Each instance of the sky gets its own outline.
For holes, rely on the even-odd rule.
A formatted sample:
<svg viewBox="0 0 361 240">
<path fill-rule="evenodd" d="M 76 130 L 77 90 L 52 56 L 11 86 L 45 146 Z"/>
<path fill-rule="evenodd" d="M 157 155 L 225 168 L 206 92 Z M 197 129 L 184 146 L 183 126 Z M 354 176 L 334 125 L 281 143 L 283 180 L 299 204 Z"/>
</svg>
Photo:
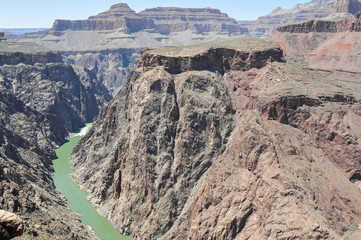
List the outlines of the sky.
<svg viewBox="0 0 361 240">
<path fill-rule="evenodd" d="M 217 8 L 231 17 L 237 20 L 254 20 L 271 12 L 274 8 L 279 7 L 286 9 L 292 8 L 297 4 L 310 2 L 312 0 L 182 0 L 178 1 L 164 0 L 0 0 L 0 28 L 50 28 L 55 19 L 64 19 L 75 20 L 86 19 L 90 16 L 100 13 L 109 9 L 111 5 L 122 2 L 127 3 L 131 8 L 137 12 L 141 11 L 147 8 L 162 7 L 186 7 L 201 8 L 208 7 Z"/>
</svg>

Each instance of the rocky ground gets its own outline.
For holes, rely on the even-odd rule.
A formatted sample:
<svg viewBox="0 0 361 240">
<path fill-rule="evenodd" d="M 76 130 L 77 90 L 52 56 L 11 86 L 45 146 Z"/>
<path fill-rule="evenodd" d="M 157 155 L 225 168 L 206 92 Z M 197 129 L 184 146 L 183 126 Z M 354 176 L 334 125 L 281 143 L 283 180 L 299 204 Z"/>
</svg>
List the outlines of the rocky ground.
<svg viewBox="0 0 361 240">
<path fill-rule="evenodd" d="M 92 230 L 80 223 L 80 217 L 66 206 L 66 199 L 56 191 L 52 178 L 52 167 L 51 160 L 55 158 L 55 148 L 59 147 L 64 141 L 69 132 L 76 131 L 87 122 L 91 121 L 98 112 L 100 107 L 110 100 L 111 96 L 102 84 L 98 82 L 95 75 L 86 69 L 62 63 L 60 54 L 46 50 L 38 46 L 22 44 L 11 41 L 4 34 L 0 40 L 0 54 L 1 58 L 0 71 L 0 208 L 16 213 L 25 221 L 25 233 L 20 239 L 97 239 Z"/>
<path fill-rule="evenodd" d="M 284 57 L 280 48 L 273 44 L 243 36 L 227 40 L 174 48 L 162 48 L 143 52 L 142 58 L 123 89 L 100 113 L 89 132 L 76 147 L 73 159 L 76 179 L 89 191 L 91 201 L 121 232 L 132 235 L 138 239 L 360 239 L 361 204 L 360 179 L 360 155 L 361 85 L 356 81 L 347 81 L 312 70 L 288 57 Z"/>
</svg>

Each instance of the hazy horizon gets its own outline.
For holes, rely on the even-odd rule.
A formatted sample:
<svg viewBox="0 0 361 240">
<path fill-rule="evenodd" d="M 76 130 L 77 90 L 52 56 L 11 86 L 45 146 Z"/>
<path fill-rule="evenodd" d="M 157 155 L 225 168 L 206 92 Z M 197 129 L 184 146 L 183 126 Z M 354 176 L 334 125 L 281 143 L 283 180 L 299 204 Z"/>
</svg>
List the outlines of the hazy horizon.
<svg viewBox="0 0 361 240">
<path fill-rule="evenodd" d="M 75 1 L 67 0 L 60 1 L 48 0 L 36 0 L 32 1 L 24 0 L 18 0 L 14 1 L 7 1 L 3 2 L 0 12 L 0 28 L 51 28 L 55 19 L 59 19 L 80 20 L 107 10 L 114 4 L 123 2 L 128 4 L 134 11 L 139 12 L 147 8 L 164 7 L 184 7 L 201 8 L 210 7 L 219 9 L 233 18 L 237 20 L 254 20 L 269 13 L 277 7 L 281 7 L 287 9 L 294 7 L 295 5 L 309 2 L 312 0 L 273 0 L 275 1 L 263 0 L 254 1 L 238 0 L 219 1 L 211 0 L 207 1 L 193 0 L 185 0 L 181 2 L 175 3 L 169 0 L 157 1 L 133 0 L 127 0 L 123 1 L 111 0 L 102 1 L 96 0 L 79 0 Z"/>
</svg>

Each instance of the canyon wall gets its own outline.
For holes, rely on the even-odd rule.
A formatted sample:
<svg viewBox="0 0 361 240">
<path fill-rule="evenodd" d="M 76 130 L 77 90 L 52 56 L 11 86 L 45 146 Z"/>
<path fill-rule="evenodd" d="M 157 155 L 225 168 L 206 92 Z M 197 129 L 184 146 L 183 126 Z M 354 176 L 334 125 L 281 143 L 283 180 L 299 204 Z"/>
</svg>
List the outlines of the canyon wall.
<svg viewBox="0 0 361 240">
<path fill-rule="evenodd" d="M 346 79 L 358 78 L 358 75 L 361 71 L 360 67 L 361 60 L 360 56 L 361 50 L 360 46 L 361 30 L 361 12 L 353 16 L 343 20 L 337 21 L 325 21 L 317 20 L 295 24 L 287 25 L 279 27 L 279 31 L 268 39 L 279 44 L 287 55 L 305 64 L 311 68 L 326 71 L 332 74 L 343 75 Z"/>
<path fill-rule="evenodd" d="M 97 239 L 92 230 L 80 223 L 80 216 L 72 212 L 66 205 L 67 200 L 56 191 L 52 178 L 53 169 L 51 160 L 56 157 L 54 149 L 63 144 L 68 133 L 79 130 L 86 122 L 91 122 L 98 112 L 100 107 L 112 98 L 105 87 L 98 81 L 93 73 L 86 69 L 62 63 L 61 55 L 32 44 L 23 44 L 12 41 L 4 35 L 0 41 L 0 55 L 6 56 L 0 66 L 0 204 L 0 208 L 16 213 L 25 220 L 26 228 L 24 235 L 18 239 L 32 239 L 36 238 L 53 239 Z M 22 54 L 30 57 L 31 61 L 17 57 Z"/>
<path fill-rule="evenodd" d="M 286 9 L 278 8 L 274 9 L 271 13 L 265 16 L 260 17 L 254 21 L 240 21 L 239 24 L 240 24 L 242 33 L 247 34 L 253 37 L 266 37 L 276 32 L 277 28 L 282 25 L 299 22 L 315 19 L 319 19 L 324 18 L 330 15 L 333 11 L 336 0 L 312 0 L 311 2 L 304 4 L 297 4 L 294 8 L 290 9 Z"/>
<path fill-rule="evenodd" d="M 76 146 L 72 160 L 76 179 L 88 190 L 91 201 L 121 232 L 132 235 L 135 239 L 301 239 L 359 239 L 361 214 L 360 170 L 360 133 L 358 125 L 361 119 L 360 87 L 358 83 L 330 77 L 308 69 L 291 59 L 283 57 L 282 52 L 276 45 L 244 36 L 181 47 L 167 47 L 144 51 L 136 69 L 132 72 L 126 85 L 106 107 L 101 110 L 90 131 Z"/>
<path fill-rule="evenodd" d="M 67 63 L 73 63 L 85 67 L 89 67 L 114 95 L 125 82 L 131 67 L 136 63 L 140 56 L 140 49 L 145 48 L 164 46 L 174 46 L 188 44 L 216 37 L 227 37 L 240 34 L 240 28 L 236 21 L 217 9 L 207 8 L 161 8 L 147 9 L 139 13 L 134 12 L 127 4 L 114 4 L 110 9 L 84 20 L 56 20 L 51 30 L 25 35 L 21 42 L 34 42 L 49 49 L 60 51 Z"/>
</svg>

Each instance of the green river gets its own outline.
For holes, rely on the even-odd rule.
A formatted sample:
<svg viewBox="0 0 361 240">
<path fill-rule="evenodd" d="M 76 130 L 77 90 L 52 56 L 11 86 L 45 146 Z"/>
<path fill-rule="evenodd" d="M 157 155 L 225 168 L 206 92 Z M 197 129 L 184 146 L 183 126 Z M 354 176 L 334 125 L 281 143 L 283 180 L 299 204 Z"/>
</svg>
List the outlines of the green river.
<svg viewBox="0 0 361 240">
<path fill-rule="evenodd" d="M 72 172 L 71 166 L 69 162 L 69 158 L 76 143 L 85 133 L 91 126 L 89 123 L 81 132 L 66 139 L 69 140 L 55 151 L 58 158 L 53 161 L 54 171 L 54 182 L 57 190 L 69 200 L 68 205 L 70 209 L 81 214 L 81 221 L 85 224 L 91 226 L 95 233 L 103 240 L 129 240 L 133 238 L 121 235 L 118 231 L 116 231 L 107 219 L 101 216 L 85 197 L 87 197 L 87 193 L 79 189 L 78 185 L 74 182 L 70 176 Z"/>
</svg>

